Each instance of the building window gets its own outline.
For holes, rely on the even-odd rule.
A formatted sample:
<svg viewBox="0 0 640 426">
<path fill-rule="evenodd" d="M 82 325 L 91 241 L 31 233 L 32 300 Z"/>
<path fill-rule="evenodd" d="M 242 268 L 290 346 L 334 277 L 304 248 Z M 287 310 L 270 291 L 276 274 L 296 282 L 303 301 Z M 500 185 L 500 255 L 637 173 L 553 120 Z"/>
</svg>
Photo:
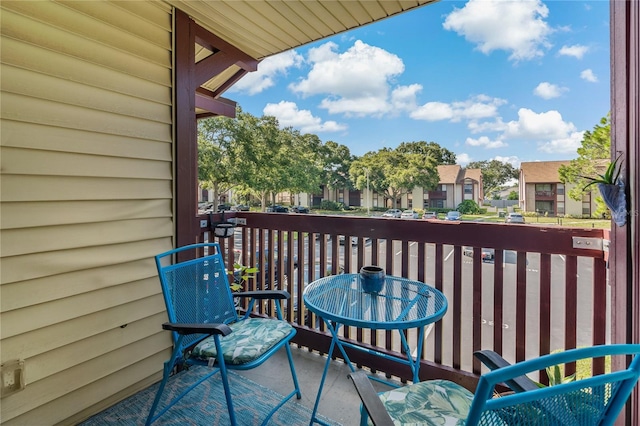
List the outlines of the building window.
<svg viewBox="0 0 640 426">
<path fill-rule="evenodd" d="M 465 183 L 464 186 L 464 193 L 467 194 L 473 194 L 473 184 L 469 183 Z"/>
<path fill-rule="evenodd" d="M 564 201 L 558 201 L 557 204 L 557 214 L 560 215 L 564 215 L 565 213 L 565 205 Z"/>
<path fill-rule="evenodd" d="M 554 213 L 553 205 L 553 201 L 536 201 L 535 204 L 536 212 L 541 215 L 547 215 L 545 216 L 553 215 Z"/>
<path fill-rule="evenodd" d="M 564 184 L 557 184 L 556 187 L 556 192 L 558 196 L 564 195 L 564 193 L 565 189 Z"/>
<path fill-rule="evenodd" d="M 378 193 L 373 193 L 372 196 L 372 206 L 375 207 L 379 207 Z"/>
<path fill-rule="evenodd" d="M 552 191 L 552 185 L 550 184 L 535 184 L 535 191 Z"/>
<path fill-rule="evenodd" d="M 585 216 L 591 216 L 591 194 L 592 193 L 588 192 L 587 193 L 583 193 L 582 198 L 582 214 Z"/>
<path fill-rule="evenodd" d="M 413 195 L 412 193 L 408 193 L 407 196 L 407 207 L 408 209 L 412 209 L 413 207 Z"/>
<path fill-rule="evenodd" d="M 436 199 L 434 200 L 430 200 L 429 203 L 429 207 L 432 208 L 444 208 L 444 200 L 440 199 Z"/>
</svg>

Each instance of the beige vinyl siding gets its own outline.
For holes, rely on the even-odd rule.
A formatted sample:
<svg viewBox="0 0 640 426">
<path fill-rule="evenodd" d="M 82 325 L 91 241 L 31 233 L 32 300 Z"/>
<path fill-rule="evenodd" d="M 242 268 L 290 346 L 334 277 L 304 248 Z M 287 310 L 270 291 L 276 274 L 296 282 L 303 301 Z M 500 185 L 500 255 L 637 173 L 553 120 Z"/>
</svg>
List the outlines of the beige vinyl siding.
<svg viewBox="0 0 640 426">
<path fill-rule="evenodd" d="M 171 247 L 174 233 L 173 208 L 172 8 L 161 2 L 3 1 L 0 5 L 1 52 L 0 61 L 1 90 L 0 179 L 0 354 L 2 362 L 19 358 L 25 362 L 26 389 L 2 399 L 0 417 L 3 425 L 74 424 L 158 379 L 171 339 L 159 326 L 167 318 L 152 256 Z"/>
</svg>

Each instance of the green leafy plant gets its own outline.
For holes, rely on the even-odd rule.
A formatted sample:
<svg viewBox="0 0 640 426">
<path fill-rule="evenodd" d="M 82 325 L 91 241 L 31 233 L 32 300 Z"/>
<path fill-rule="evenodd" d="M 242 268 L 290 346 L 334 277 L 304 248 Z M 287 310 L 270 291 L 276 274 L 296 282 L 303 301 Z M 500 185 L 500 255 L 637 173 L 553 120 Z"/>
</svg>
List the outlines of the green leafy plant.
<svg viewBox="0 0 640 426">
<path fill-rule="evenodd" d="M 622 156 L 618 156 L 614 161 L 609 164 L 607 168 L 603 174 L 599 174 L 595 177 L 579 176 L 590 181 L 588 184 L 584 186 L 583 190 L 585 190 L 590 186 L 594 184 L 602 184 L 613 185 L 617 184 L 621 172 L 621 168 L 619 162 Z"/>
<path fill-rule="evenodd" d="M 234 279 L 232 284 L 230 284 L 231 291 L 237 291 L 241 290 L 246 282 L 250 279 L 255 278 L 255 274 L 260 270 L 256 267 L 250 267 L 243 265 L 239 263 L 233 263 L 234 270 L 233 275 Z"/>
</svg>

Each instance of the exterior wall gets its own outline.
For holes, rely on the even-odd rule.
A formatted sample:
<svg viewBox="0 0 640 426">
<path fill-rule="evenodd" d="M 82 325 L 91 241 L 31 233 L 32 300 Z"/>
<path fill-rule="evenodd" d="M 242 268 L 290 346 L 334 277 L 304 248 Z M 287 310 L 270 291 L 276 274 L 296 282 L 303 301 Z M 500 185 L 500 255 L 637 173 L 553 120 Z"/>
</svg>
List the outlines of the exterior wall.
<svg viewBox="0 0 640 426">
<path fill-rule="evenodd" d="M 1 399 L 2 424 L 73 424 L 158 379 L 170 345 L 170 336 L 160 330 L 166 314 L 152 256 L 171 247 L 174 233 L 172 214 L 172 10 L 163 2 L 1 2 L 2 94 L 1 181 L 1 334 L 2 362 L 17 359 L 25 361 L 26 389 Z"/>
<path fill-rule="evenodd" d="M 524 189 L 525 193 L 523 211 L 528 212 L 535 212 L 535 184 L 526 184 Z"/>
</svg>

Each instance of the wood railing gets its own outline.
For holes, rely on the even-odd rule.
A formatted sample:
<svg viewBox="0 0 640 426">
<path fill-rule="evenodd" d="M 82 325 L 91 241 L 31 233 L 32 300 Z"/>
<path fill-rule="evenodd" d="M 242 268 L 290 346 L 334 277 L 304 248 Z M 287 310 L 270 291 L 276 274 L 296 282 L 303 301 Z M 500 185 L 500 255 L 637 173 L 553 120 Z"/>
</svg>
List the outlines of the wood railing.
<svg viewBox="0 0 640 426">
<path fill-rule="evenodd" d="M 443 291 L 448 299 L 449 308 L 444 318 L 427 331 L 420 378 L 439 377 L 453 379 L 472 389 L 482 366 L 472 356 L 473 350 L 493 349 L 512 362 L 528 359 L 556 350 L 607 343 L 610 326 L 610 309 L 605 252 L 597 247 L 606 235 L 604 230 L 499 223 L 455 222 L 271 213 L 239 212 L 234 214 L 240 223 L 233 238 L 220 240 L 229 263 L 238 258 L 244 265 L 256 265 L 260 270 L 256 279 L 249 282 L 249 289 L 278 287 L 289 291 L 293 297 L 286 307 L 286 318 L 298 327 L 295 343 L 324 354 L 329 350 L 330 337 L 321 321 L 305 310 L 302 297 L 305 284 L 325 275 L 346 272 L 356 272 L 364 265 L 373 264 L 383 266 L 389 274 L 420 280 Z M 347 327 L 342 337 L 366 347 L 374 347 L 401 358 L 398 333 L 378 332 Z M 407 367 L 355 351 L 349 353 L 355 363 L 407 380 L 411 377 Z M 272 309 L 267 304 L 257 307 L 257 314 L 271 315 Z M 604 360 L 593 367 L 596 372 L 604 370 Z M 406 335 L 415 347 L 416 334 Z M 210 238 L 204 231 L 201 239 Z"/>
</svg>

